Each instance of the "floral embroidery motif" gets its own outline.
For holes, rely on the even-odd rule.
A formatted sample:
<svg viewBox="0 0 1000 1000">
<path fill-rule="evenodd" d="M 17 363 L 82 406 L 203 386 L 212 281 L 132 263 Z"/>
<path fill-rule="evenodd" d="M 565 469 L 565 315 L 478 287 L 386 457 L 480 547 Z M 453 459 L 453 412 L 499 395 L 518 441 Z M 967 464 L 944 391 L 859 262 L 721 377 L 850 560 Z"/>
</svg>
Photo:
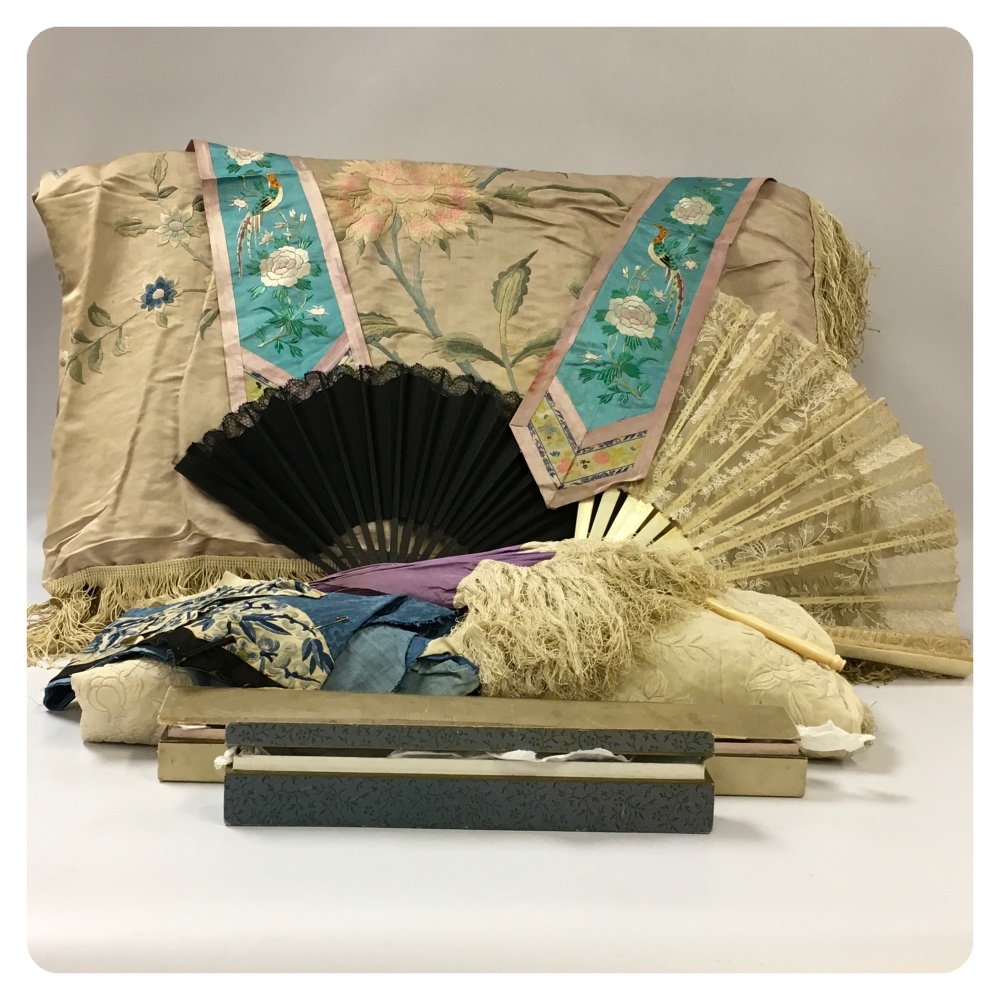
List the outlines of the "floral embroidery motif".
<svg viewBox="0 0 1000 1000">
<path fill-rule="evenodd" d="M 184 208 L 179 206 L 161 214 L 161 224 L 155 230 L 160 236 L 161 245 L 170 244 L 174 246 L 190 243 L 191 238 L 199 236 L 203 220 L 196 218 L 193 208 Z"/>
<path fill-rule="evenodd" d="M 332 236 L 311 218 L 306 177 L 287 156 L 199 142 L 202 179 L 213 182 L 218 193 L 223 243 L 216 249 L 226 262 L 234 308 L 233 348 L 240 350 L 243 370 L 256 381 L 272 384 L 335 364 L 347 348 L 348 319 L 353 315 L 353 301 L 339 302 L 334 282 L 340 262 L 339 253 L 327 260 L 327 238 Z"/>
<path fill-rule="evenodd" d="M 142 308 L 150 311 L 160 309 L 174 301 L 177 295 L 175 288 L 175 282 L 160 276 L 151 284 L 147 284 L 144 292 L 140 297 L 140 304 Z"/>
<path fill-rule="evenodd" d="M 515 371 L 521 362 L 549 353 L 558 338 L 558 329 L 537 334 L 516 347 L 511 344 L 510 324 L 521 308 L 528 291 L 534 249 L 500 272 L 489 291 L 498 317 L 500 354 L 490 350 L 476 334 L 443 331 L 423 288 L 422 250 L 433 246 L 450 258 L 452 241 L 465 238 L 478 242 L 477 225 L 494 223 L 494 204 L 505 201 L 530 208 L 533 192 L 548 189 L 596 193 L 624 205 L 613 192 L 558 183 L 529 188 L 509 184 L 491 192 L 486 188 L 507 169 L 499 168 L 480 181 L 469 166 L 396 161 L 349 161 L 327 179 L 323 193 L 340 238 L 353 244 L 359 259 L 372 248 L 412 301 L 423 327 L 408 325 L 378 312 L 360 315 L 367 344 L 396 362 L 403 360 L 387 344 L 395 335 L 419 335 L 432 341 L 428 352 L 457 365 L 464 373 L 482 378 L 476 367 L 484 362 L 503 368 L 512 389 L 519 392 Z M 408 253 L 404 241 L 412 246 Z"/>
<path fill-rule="evenodd" d="M 175 303 L 179 296 L 189 293 L 206 294 L 208 287 L 179 288 L 176 281 L 161 274 L 148 283 L 133 301 L 138 303 L 138 310 L 121 320 L 113 319 L 109 310 L 95 302 L 88 308 L 87 319 L 92 330 L 76 329 L 71 333 L 71 344 L 80 345 L 77 350 L 60 352 L 60 366 L 63 370 L 63 381 L 67 377 L 81 384 L 86 384 L 86 372 L 102 375 L 106 344 L 110 344 L 110 353 L 117 358 L 131 352 L 130 336 L 136 329 L 126 327 L 139 317 L 153 318 L 156 326 L 162 329 L 169 327 L 169 306 Z M 159 247 L 183 250 L 211 273 L 212 262 L 195 249 L 195 244 L 206 235 L 203 198 L 199 195 L 188 205 L 166 203 L 179 189 L 166 183 L 170 165 L 165 154 L 161 154 L 154 161 L 147 174 L 152 182 L 152 189 L 140 192 L 143 198 L 160 206 L 158 225 L 136 216 L 122 217 L 115 226 L 115 232 L 123 238 L 138 239 L 151 232 L 159 236 Z M 197 331 L 201 337 L 218 316 L 218 309 L 207 308 L 203 312 Z"/>
</svg>

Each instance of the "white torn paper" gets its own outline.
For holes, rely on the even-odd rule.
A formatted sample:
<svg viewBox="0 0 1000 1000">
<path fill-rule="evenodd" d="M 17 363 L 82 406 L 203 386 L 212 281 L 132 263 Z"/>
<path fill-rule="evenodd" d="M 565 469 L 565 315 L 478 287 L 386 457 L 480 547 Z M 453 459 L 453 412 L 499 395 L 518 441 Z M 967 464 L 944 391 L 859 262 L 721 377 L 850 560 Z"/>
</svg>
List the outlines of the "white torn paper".
<svg viewBox="0 0 1000 1000">
<path fill-rule="evenodd" d="M 846 758 L 870 745 L 876 739 L 875 735 L 848 732 L 835 725 L 831 719 L 822 725 L 810 727 L 797 725 L 800 748 L 807 755 L 817 757 Z"/>
</svg>

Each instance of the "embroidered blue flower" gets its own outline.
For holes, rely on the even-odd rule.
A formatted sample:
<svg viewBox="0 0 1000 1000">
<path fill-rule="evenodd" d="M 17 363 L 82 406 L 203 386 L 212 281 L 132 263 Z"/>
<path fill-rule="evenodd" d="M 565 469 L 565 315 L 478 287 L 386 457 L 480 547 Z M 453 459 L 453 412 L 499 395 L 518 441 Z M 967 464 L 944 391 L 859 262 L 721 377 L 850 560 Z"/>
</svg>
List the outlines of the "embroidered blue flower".
<svg viewBox="0 0 1000 1000">
<path fill-rule="evenodd" d="M 174 287 L 175 282 L 160 276 L 151 284 L 147 284 L 145 291 L 140 298 L 140 304 L 142 308 L 151 311 L 172 303 L 176 297 L 177 293 Z"/>
</svg>

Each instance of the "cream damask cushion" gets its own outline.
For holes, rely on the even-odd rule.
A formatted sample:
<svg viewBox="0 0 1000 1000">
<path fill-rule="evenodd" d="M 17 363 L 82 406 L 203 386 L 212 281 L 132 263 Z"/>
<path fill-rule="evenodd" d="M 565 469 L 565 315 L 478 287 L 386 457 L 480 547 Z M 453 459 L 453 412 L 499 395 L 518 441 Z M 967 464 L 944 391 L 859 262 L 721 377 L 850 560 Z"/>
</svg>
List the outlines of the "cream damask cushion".
<svg viewBox="0 0 1000 1000">
<path fill-rule="evenodd" d="M 616 696 L 621 700 L 661 701 L 688 704 L 762 705 L 783 707 L 797 725 L 818 726 L 830 721 L 848 733 L 874 733 L 874 718 L 844 677 L 779 645 L 749 627 L 724 618 L 706 609 L 660 634 L 622 683 Z M 755 616 L 792 635 L 835 653 L 833 642 L 819 624 L 797 604 L 780 597 L 732 589 L 721 600 L 734 609 Z"/>
<path fill-rule="evenodd" d="M 80 735 L 84 741 L 153 745 L 157 743 L 162 728 L 157 721 L 159 710 L 170 686 L 192 686 L 193 682 L 184 669 L 150 658 L 135 658 L 104 665 L 79 672 L 71 676 L 71 684 L 81 709 Z"/>
</svg>

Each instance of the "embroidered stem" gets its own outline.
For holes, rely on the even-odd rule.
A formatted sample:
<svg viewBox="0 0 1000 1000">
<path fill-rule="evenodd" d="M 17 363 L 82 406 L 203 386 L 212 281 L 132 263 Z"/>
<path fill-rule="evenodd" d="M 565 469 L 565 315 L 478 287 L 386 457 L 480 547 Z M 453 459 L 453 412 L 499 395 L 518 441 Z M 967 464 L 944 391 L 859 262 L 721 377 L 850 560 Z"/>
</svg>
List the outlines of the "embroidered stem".
<svg viewBox="0 0 1000 1000">
<path fill-rule="evenodd" d="M 497 168 L 490 173 L 485 179 L 479 182 L 476 186 L 478 190 L 484 190 L 496 177 L 505 172 L 510 172 L 513 168 Z"/>
<path fill-rule="evenodd" d="M 620 207 L 625 207 L 625 203 L 614 194 L 606 189 L 594 187 L 578 187 L 570 185 L 556 184 L 548 184 L 531 187 L 526 189 L 529 193 L 542 190 L 557 190 L 570 192 L 591 193 L 600 194 L 607 197 L 616 203 Z"/>
<path fill-rule="evenodd" d="M 419 263 L 420 251 L 419 243 L 415 246 L 414 259 L 414 283 L 410 281 L 405 274 L 398 245 L 399 217 L 393 219 L 390 231 L 394 259 L 390 258 L 383 247 L 380 238 L 374 241 L 374 246 L 382 264 L 389 268 L 416 306 L 415 311 L 424 323 L 432 339 L 442 339 L 443 334 L 437 324 L 433 308 L 428 305 L 420 285 L 422 274 Z M 468 361 L 460 361 L 456 363 L 464 373 L 481 381 L 483 379 Z"/>
</svg>

